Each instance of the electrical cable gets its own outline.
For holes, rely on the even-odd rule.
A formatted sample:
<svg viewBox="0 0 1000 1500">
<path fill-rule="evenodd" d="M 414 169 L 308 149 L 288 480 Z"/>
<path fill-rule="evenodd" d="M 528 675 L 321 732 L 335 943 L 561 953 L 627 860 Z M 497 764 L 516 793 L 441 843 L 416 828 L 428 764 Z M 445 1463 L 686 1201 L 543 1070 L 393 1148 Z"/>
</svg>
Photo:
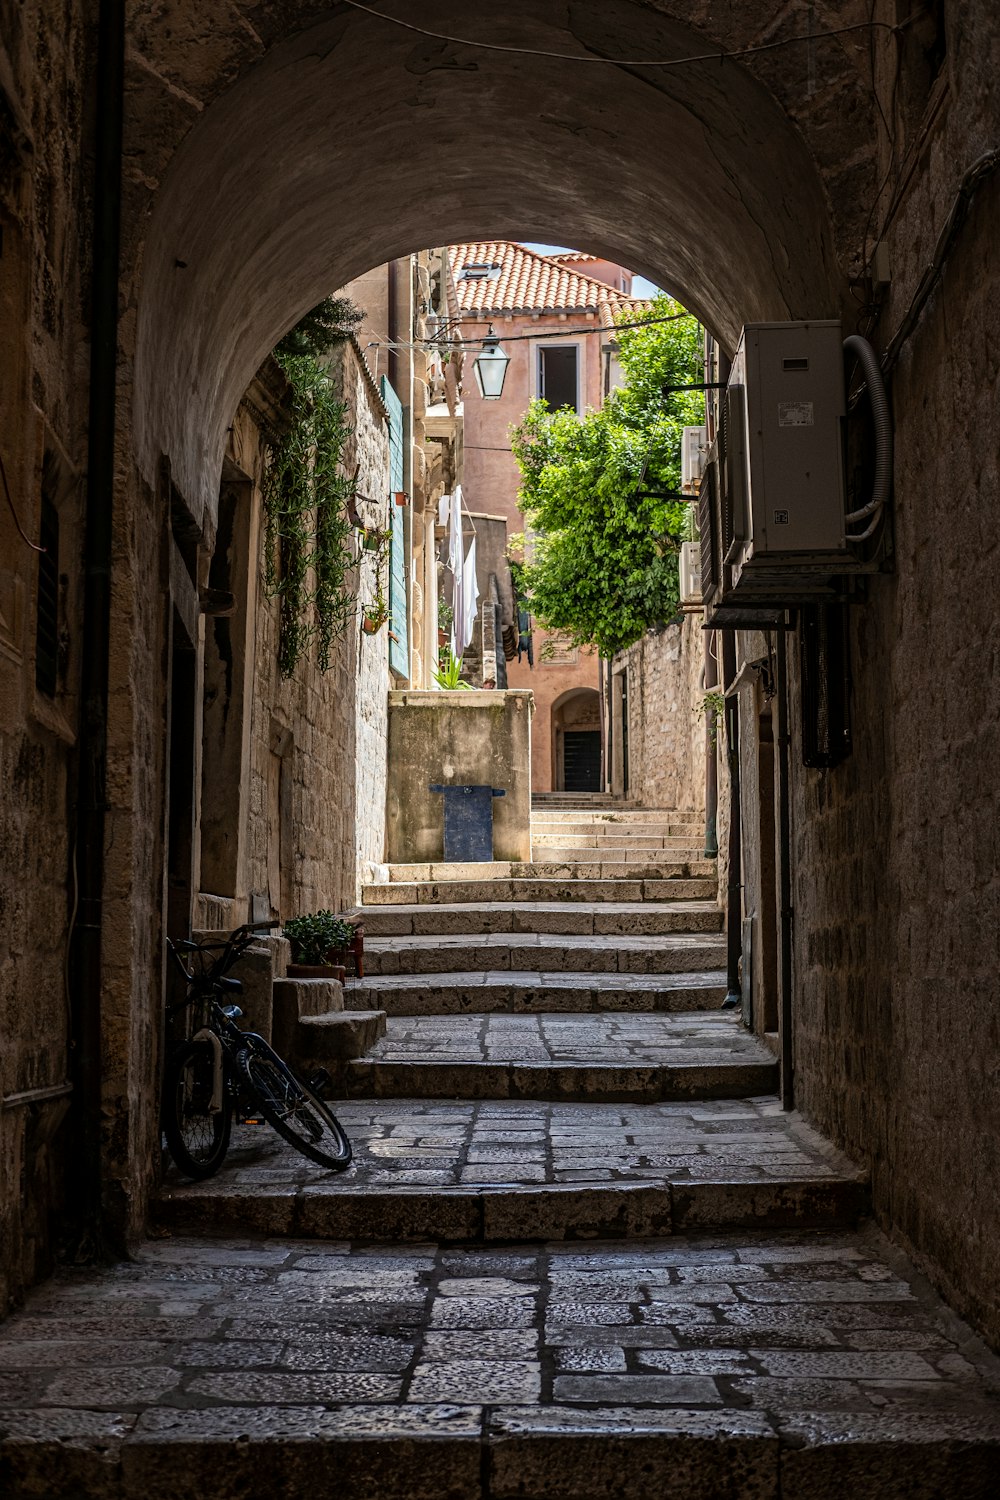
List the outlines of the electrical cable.
<svg viewBox="0 0 1000 1500">
<path fill-rule="evenodd" d="M 810 43 L 862 31 L 884 30 L 894 34 L 908 24 L 909 20 L 896 25 L 874 19 L 831 30 L 786 38 L 746 48 L 729 51 L 720 50 L 673 59 L 624 59 L 558 52 L 549 50 L 480 41 L 437 32 L 379 11 L 360 0 L 342 0 L 345 5 L 381 20 L 432 39 L 480 50 L 565 61 L 598 64 L 617 67 L 673 68 L 704 62 L 720 62 L 755 55 L 798 43 Z"/>
<path fill-rule="evenodd" d="M 47 553 L 47 548 L 33 543 L 23 529 L 12 498 L 2 457 L 0 454 L 0 474 L 7 503 L 19 534 L 28 547 L 38 553 Z"/>
<path fill-rule="evenodd" d="M 642 328 L 687 319 L 697 320 L 695 314 L 686 311 L 675 314 L 625 323 L 615 323 L 611 329 L 600 327 L 547 329 L 525 334 L 499 335 L 500 342 L 535 341 L 544 339 L 600 335 L 613 336 L 615 332 Z M 439 348 L 436 339 L 430 338 L 422 340 L 386 342 L 385 347 L 395 350 Z M 482 339 L 453 340 L 448 347 L 448 351 L 477 347 L 482 343 Z M 491 318 L 479 318 L 472 314 L 464 321 L 493 322 Z M 376 341 L 372 341 L 366 347 L 384 347 Z"/>
</svg>

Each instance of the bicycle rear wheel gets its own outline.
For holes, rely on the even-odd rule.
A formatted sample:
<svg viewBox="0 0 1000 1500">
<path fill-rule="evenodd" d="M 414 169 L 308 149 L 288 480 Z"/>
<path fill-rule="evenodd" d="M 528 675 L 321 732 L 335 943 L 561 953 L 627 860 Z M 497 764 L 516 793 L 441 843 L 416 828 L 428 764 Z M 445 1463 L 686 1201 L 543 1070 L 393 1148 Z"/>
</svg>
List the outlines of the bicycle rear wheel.
<svg viewBox="0 0 1000 1500">
<path fill-rule="evenodd" d="M 195 1180 L 205 1180 L 220 1168 L 228 1150 L 232 1120 L 232 1101 L 228 1089 L 224 1085 L 218 1107 L 212 1107 L 217 1081 L 215 1051 L 210 1041 L 192 1039 L 181 1044 L 168 1056 L 164 1078 L 162 1125 L 169 1152 L 180 1172 Z"/>
<path fill-rule="evenodd" d="M 338 1171 L 346 1169 L 352 1161 L 352 1148 L 348 1137 L 328 1106 L 306 1083 L 302 1081 L 262 1039 L 257 1038 L 237 1054 L 236 1065 L 241 1081 L 249 1094 L 257 1103 L 263 1115 L 279 1135 L 308 1158 L 320 1165 Z"/>
</svg>

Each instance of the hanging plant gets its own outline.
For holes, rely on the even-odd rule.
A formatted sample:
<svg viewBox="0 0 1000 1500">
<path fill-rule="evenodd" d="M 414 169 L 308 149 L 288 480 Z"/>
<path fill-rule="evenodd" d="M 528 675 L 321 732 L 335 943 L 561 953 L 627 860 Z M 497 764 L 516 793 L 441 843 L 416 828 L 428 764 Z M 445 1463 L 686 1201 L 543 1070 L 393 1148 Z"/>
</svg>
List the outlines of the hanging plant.
<svg viewBox="0 0 1000 1500">
<path fill-rule="evenodd" d="M 387 567 L 391 542 L 391 530 L 372 529 L 366 533 L 365 546 L 374 563 L 375 572 L 373 596 L 372 601 L 363 605 L 362 614 L 362 628 L 366 634 L 375 634 L 389 620 L 389 607 L 385 591 L 385 571 Z M 369 536 L 373 539 L 373 544 L 369 548 L 368 541 Z"/>
<path fill-rule="evenodd" d="M 346 405 L 336 399 L 328 372 L 311 354 L 287 354 L 280 350 L 275 355 L 292 387 L 292 422 L 286 433 L 267 445 L 263 485 L 265 520 L 264 586 L 268 595 L 279 598 L 280 618 L 278 661 L 281 677 L 291 677 L 314 635 L 317 639 L 317 665 L 322 673 L 329 669 L 332 643 L 345 631 L 353 612 L 353 596 L 345 577 L 355 562 L 348 505 L 356 481 L 341 472 L 343 449 L 351 429 L 346 421 Z"/>
</svg>

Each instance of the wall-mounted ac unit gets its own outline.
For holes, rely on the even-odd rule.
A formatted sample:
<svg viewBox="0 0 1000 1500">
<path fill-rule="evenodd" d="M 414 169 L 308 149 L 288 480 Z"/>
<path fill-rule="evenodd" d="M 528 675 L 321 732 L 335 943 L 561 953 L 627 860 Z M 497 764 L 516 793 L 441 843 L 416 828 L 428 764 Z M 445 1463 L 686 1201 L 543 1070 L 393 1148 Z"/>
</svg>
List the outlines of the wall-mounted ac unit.
<svg viewBox="0 0 1000 1500">
<path fill-rule="evenodd" d="M 679 556 L 679 588 L 681 608 L 685 611 L 701 610 L 703 603 L 701 584 L 701 547 L 699 542 L 688 541 L 681 544 Z"/>
<path fill-rule="evenodd" d="M 702 589 L 711 624 L 742 624 L 747 614 L 777 619 L 787 605 L 844 598 L 844 575 L 871 569 L 855 560 L 845 536 L 842 428 L 845 407 L 843 346 L 839 321 L 747 325 L 742 334 L 720 410 L 718 435 L 708 454 L 699 496 L 699 525 L 702 542 Z"/>
<path fill-rule="evenodd" d="M 684 494 L 697 495 L 705 464 L 707 431 L 705 426 L 687 426 L 682 431 L 681 454 L 681 489 Z"/>
</svg>

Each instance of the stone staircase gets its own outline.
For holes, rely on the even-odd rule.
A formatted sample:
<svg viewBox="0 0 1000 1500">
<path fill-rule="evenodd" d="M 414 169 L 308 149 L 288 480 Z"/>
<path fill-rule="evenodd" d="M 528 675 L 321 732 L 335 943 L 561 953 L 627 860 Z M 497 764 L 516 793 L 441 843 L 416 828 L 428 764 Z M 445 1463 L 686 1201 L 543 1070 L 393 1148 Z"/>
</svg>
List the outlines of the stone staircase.
<svg viewBox="0 0 1000 1500">
<path fill-rule="evenodd" d="M 0 1330 L 0 1480 L 5 1498 L 152 1500 L 180 1493 L 306 1500 L 331 1488 L 347 1500 L 829 1500 L 848 1488 L 886 1500 L 966 1500 L 995 1495 L 1000 1462 L 999 1366 L 875 1230 L 856 1227 L 867 1206 L 866 1178 L 775 1098 L 774 1058 L 723 1011 L 721 918 L 693 819 L 548 796 L 537 800 L 533 868 L 405 871 L 365 892 L 367 977 L 329 990 L 277 979 L 273 1033 L 302 1056 L 321 1051 L 339 1080 L 338 1112 L 356 1148 L 351 1172 L 325 1173 L 259 1126 L 240 1126 L 219 1177 L 191 1185 L 169 1174 L 157 1206 L 158 1234 L 121 1267 L 65 1272 Z M 366 1026 L 386 1029 L 360 1051 L 326 1045 L 350 1021 Z"/>
</svg>

